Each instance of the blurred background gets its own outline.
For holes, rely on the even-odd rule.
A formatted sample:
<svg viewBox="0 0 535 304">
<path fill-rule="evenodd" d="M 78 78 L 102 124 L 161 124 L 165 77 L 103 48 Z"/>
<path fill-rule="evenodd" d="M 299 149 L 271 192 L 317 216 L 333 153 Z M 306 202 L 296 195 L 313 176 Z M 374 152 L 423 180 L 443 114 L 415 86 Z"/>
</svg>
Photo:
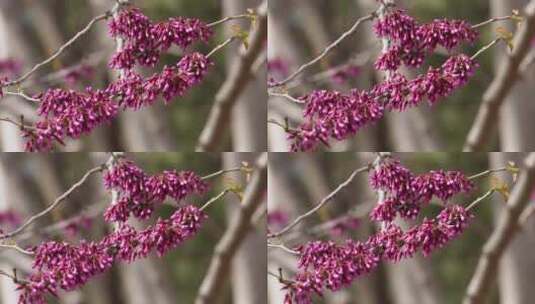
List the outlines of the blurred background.
<svg viewBox="0 0 535 304">
<path fill-rule="evenodd" d="M 199 234 L 162 258 L 151 257 L 139 260 L 131 264 L 116 264 L 110 272 L 96 277 L 81 289 L 66 293 L 61 293 L 57 299 L 50 299 L 49 303 L 80 304 L 98 303 L 103 304 L 158 304 L 193 303 L 211 260 L 215 246 L 225 231 L 230 221 L 235 220 L 240 201 L 236 195 L 229 194 L 206 209 L 209 216 Z M 44 155 L 37 155 L 18 153 L 5 153 L 0 155 L 0 228 L 4 231 L 10 231 L 19 226 L 31 216 L 44 209 L 76 182 L 90 169 L 104 163 L 110 156 L 105 153 L 67 153 Z M 48 216 L 38 221 L 24 233 L 15 238 L 21 247 L 37 245 L 45 240 L 62 240 L 76 244 L 80 239 L 99 240 L 113 228 L 104 222 L 102 214 L 111 201 L 110 194 L 104 189 L 101 174 L 94 175 Z M 265 217 L 259 216 L 256 223 L 239 248 L 225 281 L 220 303 L 237 304 L 260 303 L 266 299 L 265 288 L 266 284 Z M 243 162 L 254 162 L 256 155 L 249 153 L 227 153 L 221 154 L 199 153 L 126 153 L 127 158 L 133 160 L 147 173 L 154 174 L 163 170 L 193 170 L 202 177 L 225 168 L 237 168 Z M 194 196 L 184 202 L 200 206 L 229 186 L 247 185 L 239 171 L 237 174 L 228 174 L 209 180 L 211 191 L 202 197 Z M 31 259 L 13 250 L 3 249 L 0 253 L 0 269 L 10 273 L 17 267 L 19 277 L 25 277 L 31 269 Z M 6 304 L 17 303 L 17 295 L 13 281 L 0 275 L 0 303 Z M 161 205 L 148 222 L 129 221 L 134 225 L 140 226 L 152 223 L 159 217 L 167 217 L 174 211 L 172 205 Z"/>
<path fill-rule="evenodd" d="M 420 254 L 396 264 L 382 263 L 377 270 L 354 281 L 352 285 L 336 293 L 327 293 L 323 299 L 313 303 L 344 304 L 457 304 L 461 302 L 482 250 L 482 246 L 487 240 L 503 207 L 504 198 L 496 192 L 491 198 L 481 202 L 474 211 L 476 216 L 471 225 L 464 234 L 427 258 Z M 348 178 L 352 171 L 366 165 L 377 157 L 372 153 L 324 153 L 320 155 L 272 153 L 270 157 L 268 204 L 268 228 L 270 232 L 276 232 L 310 209 Z M 376 194 L 369 188 L 367 174 L 360 174 L 329 203 L 282 238 L 286 246 L 292 248 L 311 240 L 332 240 L 340 242 L 348 238 L 365 240 L 377 230 L 367 216 L 376 203 Z M 535 293 L 532 286 L 535 279 L 535 218 L 531 217 L 521 229 L 502 257 L 496 287 L 492 289 L 491 301 L 484 303 L 521 304 L 532 303 Z M 521 167 L 523 154 L 511 153 L 394 153 L 393 156 L 414 173 L 422 173 L 432 170 L 459 170 L 469 176 L 493 168 L 501 168 L 511 160 Z M 475 191 L 469 195 L 457 195 L 452 201 L 465 206 L 489 190 L 491 186 L 500 183 L 511 185 L 510 173 L 477 179 Z M 279 267 L 285 270 L 285 278 L 292 278 L 297 262 L 294 256 L 276 248 L 268 248 L 268 270 L 277 274 Z M 283 302 L 284 291 L 280 290 L 281 285 L 276 278 L 268 276 L 269 303 L 278 304 Z M 421 216 L 434 216 L 440 210 L 437 206 L 429 205 Z M 535 198 L 532 194 L 531 204 L 535 204 Z M 402 226 L 410 223 L 400 222 Z"/>
<path fill-rule="evenodd" d="M 227 76 L 227 71 L 237 58 L 239 43 L 235 43 L 213 57 L 216 63 L 202 83 L 194 88 L 185 96 L 177 99 L 167 106 L 160 102 L 151 107 L 136 111 L 125 111 L 112 124 L 103 126 L 82 140 L 69 141 L 66 147 L 60 147 L 60 150 L 75 151 L 193 151 L 217 92 Z M 115 0 L 72 1 L 68 0 L 1 0 L 0 5 L 0 75 L 20 75 L 37 63 L 47 58 L 76 33 L 86 26 L 92 18 L 105 12 L 115 4 Z M 115 48 L 114 40 L 108 36 L 106 22 L 100 22 L 85 36 L 50 65 L 41 70 L 29 81 L 23 84 L 25 91 L 32 94 L 51 87 L 62 87 L 80 90 L 89 85 L 99 88 L 103 87 L 117 75 L 106 66 Z M 234 109 L 234 116 L 221 141 L 221 145 L 217 151 L 265 151 L 265 124 L 258 124 L 266 118 L 264 67 L 238 101 Z M 177 16 L 198 18 L 208 23 L 218 20 L 225 16 L 232 16 L 245 13 L 248 8 L 255 8 L 262 2 L 258 0 L 191 1 L 183 0 L 139 0 L 131 1 L 155 22 Z M 8 96 L 3 99 L 0 108 L 3 117 L 10 117 L 18 121 L 21 114 L 29 124 L 37 119 L 34 106 L 18 97 Z M 249 30 L 249 22 L 237 20 L 215 28 L 216 34 L 207 46 L 199 43 L 192 46 L 205 54 L 232 35 L 231 27 L 238 25 L 245 30 Z M 23 142 L 19 135 L 21 131 L 10 124 L 2 123 L 0 127 L 0 148 L 4 151 L 23 151 Z M 154 70 L 160 70 L 163 65 L 176 63 L 182 57 L 178 49 L 172 49 Z M 153 70 L 144 69 L 143 73 L 153 74 Z"/>
<path fill-rule="evenodd" d="M 462 147 L 481 101 L 482 95 L 494 77 L 494 72 L 499 65 L 504 63 L 506 45 L 500 44 L 478 58 L 481 66 L 469 83 L 454 94 L 431 108 L 427 104 L 401 113 L 389 113 L 376 125 L 364 128 L 354 137 L 342 142 L 332 141 L 331 151 L 460 151 Z M 353 25 L 357 19 L 376 10 L 378 5 L 376 0 L 331 1 L 321 0 L 270 0 L 268 57 L 269 77 L 280 81 L 302 64 L 308 62 Z M 289 86 L 289 94 L 296 97 L 306 94 L 315 89 L 334 89 L 347 92 L 351 88 L 367 89 L 384 77 L 373 68 L 373 63 L 381 49 L 380 41 L 375 37 L 369 21 L 337 48 L 324 60 L 305 73 L 298 87 Z M 534 151 L 535 139 L 529 132 L 535 127 L 532 117 L 535 113 L 535 104 L 531 101 L 534 92 L 535 68 L 531 67 L 521 78 L 505 102 L 490 141 L 485 148 L 486 151 Z M 464 19 L 474 24 L 499 16 L 511 15 L 513 9 L 522 10 L 529 0 L 478 0 L 474 1 L 452 0 L 414 0 L 410 1 L 396 0 L 398 6 L 407 9 L 412 16 L 422 22 L 440 18 Z M 303 119 L 299 106 L 279 97 L 271 97 L 267 116 L 282 123 L 287 116 L 293 127 Z M 482 28 L 480 38 L 475 45 L 465 47 L 461 50 L 471 55 L 496 37 L 495 29 L 499 26 L 514 32 L 515 26 L 513 22 L 499 22 Z M 287 151 L 289 147 L 283 129 L 271 123 L 268 127 L 270 151 Z M 410 77 L 427 70 L 428 64 L 435 66 L 442 64 L 447 57 L 439 52 L 431 57 L 421 69 L 402 71 Z"/>
</svg>

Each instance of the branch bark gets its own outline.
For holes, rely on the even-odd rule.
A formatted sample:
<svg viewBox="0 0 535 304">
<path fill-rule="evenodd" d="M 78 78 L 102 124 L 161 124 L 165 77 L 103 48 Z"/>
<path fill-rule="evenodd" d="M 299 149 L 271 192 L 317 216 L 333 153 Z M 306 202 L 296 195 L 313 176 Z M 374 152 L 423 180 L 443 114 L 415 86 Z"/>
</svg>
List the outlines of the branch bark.
<svg viewBox="0 0 535 304">
<path fill-rule="evenodd" d="M 223 132 L 229 124 L 231 116 L 231 111 L 240 96 L 247 86 L 249 82 L 254 76 L 254 70 L 255 62 L 262 52 L 267 35 L 267 2 L 265 1 L 258 7 L 256 25 L 250 36 L 249 47 L 241 56 L 234 68 L 230 73 L 227 79 L 218 92 L 204 128 L 200 136 L 196 149 L 198 151 L 212 151 L 216 149 L 222 136 Z"/>
<path fill-rule="evenodd" d="M 238 213 L 237 217 L 230 225 L 219 242 L 216 246 L 210 265 L 201 285 L 195 304 L 202 304 L 215 303 L 220 294 L 221 288 L 229 272 L 231 262 L 234 256 L 251 227 L 251 220 L 256 210 L 262 203 L 267 184 L 267 154 L 263 153 L 256 162 L 257 169 L 253 175 L 249 184 L 245 191 L 242 202 L 242 206 Z"/>
<path fill-rule="evenodd" d="M 495 278 L 500 260 L 504 252 L 515 236 L 518 226 L 519 219 L 528 202 L 535 179 L 535 153 L 530 153 L 525 160 L 525 169 L 521 174 L 511 194 L 496 228 L 484 246 L 482 253 L 475 271 L 469 285 L 464 299 L 462 304 L 479 304 L 484 302 Z"/>
<path fill-rule="evenodd" d="M 466 139 L 463 149 L 466 152 L 481 150 L 488 138 L 496 121 L 501 105 L 516 83 L 519 77 L 521 64 L 531 47 L 531 40 L 535 32 L 535 0 L 532 0 L 526 7 L 524 11 L 525 19 L 518 31 L 513 42 L 514 50 L 501 66 L 491 84 L 483 95 L 483 99 L 478 112 Z"/>
</svg>

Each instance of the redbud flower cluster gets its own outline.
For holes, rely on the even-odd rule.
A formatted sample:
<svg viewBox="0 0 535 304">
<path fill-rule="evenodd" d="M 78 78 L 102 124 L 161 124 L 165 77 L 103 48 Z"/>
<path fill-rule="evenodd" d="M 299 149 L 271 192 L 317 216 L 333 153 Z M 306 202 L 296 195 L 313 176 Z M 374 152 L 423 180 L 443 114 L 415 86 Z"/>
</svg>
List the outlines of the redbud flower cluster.
<svg viewBox="0 0 535 304">
<path fill-rule="evenodd" d="M 178 202 L 190 195 L 195 194 L 204 194 L 208 188 L 208 184 L 192 171 L 185 171 L 179 172 L 175 170 L 170 170 L 154 175 L 148 175 L 132 162 L 127 160 L 122 160 L 115 166 L 104 174 L 104 184 L 107 189 L 118 191 L 119 195 L 118 201 L 106 210 L 104 214 L 105 220 L 109 222 L 125 222 L 131 214 L 135 217 L 141 219 L 146 219 L 151 216 L 156 206 L 162 203 L 166 198 L 170 198 Z"/>
<path fill-rule="evenodd" d="M 146 257 L 154 251 L 160 257 L 195 235 L 201 227 L 202 222 L 206 218 L 206 214 L 195 206 L 188 205 L 179 209 L 168 219 L 158 219 L 156 224 L 138 232 L 131 226 L 124 223 L 120 224 L 119 229 L 97 242 L 82 241 L 79 245 L 71 245 L 67 243 L 51 241 L 40 245 L 34 249 L 35 259 L 32 268 L 37 271 L 29 278 L 28 282 L 20 282 L 18 288 L 22 291 L 18 304 L 46 304 L 45 298 L 47 294 L 56 295 L 59 289 L 72 290 L 83 285 L 92 278 L 107 271 L 117 262 L 133 262 L 138 259 Z"/>
<path fill-rule="evenodd" d="M 363 127 L 378 121 L 383 117 L 386 111 L 402 111 L 419 105 L 426 99 L 431 106 L 443 98 L 450 96 L 457 89 L 465 85 L 478 66 L 475 60 L 464 54 L 451 56 L 438 68 L 430 67 L 426 73 L 417 76 L 413 79 L 408 79 L 396 71 L 401 65 L 420 66 L 425 56 L 440 46 L 450 49 L 464 42 L 472 42 L 477 38 L 477 34 L 467 22 L 455 20 L 436 20 L 428 24 L 421 25 L 402 11 L 398 10 L 388 14 L 374 25 L 375 31 L 379 37 L 386 38 L 392 42 L 388 50 L 375 62 L 378 69 L 390 71 L 390 77 L 368 90 L 360 91 L 354 90 L 348 94 L 334 91 L 318 90 L 301 97 L 305 104 L 304 115 L 305 121 L 297 129 L 288 131 L 292 151 L 307 151 L 316 148 L 319 143 L 328 144 L 330 139 L 343 140 L 355 134 Z"/>
<path fill-rule="evenodd" d="M 311 304 L 313 294 L 322 296 L 325 289 L 336 291 L 341 288 L 349 285 L 360 276 L 371 272 L 377 267 L 380 261 L 389 261 L 396 262 L 404 258 L 410 258 L 420 251 L 426 256 L 430 254 L 435 250 L 444 246 L 450 241 L 460 235 L 467 227 L 472 216 L 466 209 L 458 205 L 447 205 L 435 219 L 426 219 L 420 224 L 405 232 L 398 226 L 392 223 L 388 224 L 385 228 L 364 242 L 352 240 L 346 240 L 345 244 L 339 245 L 331 241 L 317 241 L 311 242 L 298 249 L 300 256 L 298 265 L 300 270 L 293 281 L 286 286 L 287 292 L 284 304 Z"/>
<path fill-rule="evenodd" d="M 182 96 L 191 88 L 201 82 L 208 69 L 212 64 L 210 60 L 200 53 L 192 53 L 183 57 L 175 66 L 167 67 L 160 73 L 155 74 L 148 79 L 144 79 L 137 73 L 129 71 L 127 77 L 110 84 L 105 90 L 96 90 L 88 87 L 84 93 L 72 90 L 56 89 L 51 89 L 42 94 L 35 96 L 42 101 L 37 112 L 41 118 L 33 128 L 23 129 L 23 135 L 27 140 L 26 151 L 44 151 L 52 149 L 54 142 L 64 143 L 65 138 L 79 138 L 82 134 L 87 134 L 104 123 L 108 123 L 118 115 L 121 106 L 123 110 L 128 108 L 136 109 L 153 104 L 159 96 L 163 97 L 167 103 L 177 96 Z"/>
<path fill-rule="evenodd" d="M 474 186 L 462 173 L 454 171 L 434 171 L 416 176 L 393 159 L 386 159 L 370 174 L 370 184 L 376 190 L 386 192 L 386 200 L 371 212 L 372 219 L 386 222 L 381 230 L 364 241 L 348 239 L 342 245 L 331 241 L 313 241 L 297 248 L 299 254 L 298 271 L 293 281 L 285 283 L 286 295 L 284 304 L 311 304 L 313 295 L 322 296 L 325 290 L 337 291 L 350 284 L 359 277 L 373 271 L 381 261 L 397 262 L 403 259 L 412 257 L 420 251 L 425 257 L 457 237 L 467 228 L 473 215 L 465 208 L 459 205 L 447 204 L 436 217 L 430 219 L 426 218 L 406 231 L 391 221 L 399 214 L 402 217 L 414 218 L 418 213 L 422 204 L 427 204 L 433 196 L 445 201 L 457 193 L 470 191 Z"/>
<path fill-rule="evenodd" d="M 478 33 L 469 23 L 463 20 L 458 20 L 438 19 L 426 24 L 420 24 L 403 10 L 395 10 L 386 15 L 374 24 L 374 30 L 377 36 L 388 39 L 389 43 L 389 47 L 387 51 L 379 57 L 374 66 L 380 70 L 391 71 L 395 71 L 403 64 L 412 67 L 417 67 L 421 66 L 426 56 L 440 46 L 450 50 L 465 42 L 472 43 L 477 39 Z"/>
<path fill-rule="evenodd" d="M 30 151 L 46 151 L 52 149 L 55 142 L 63 144 L 66 138 L 77 138 L 92 131 L 97 127 L 112 120 L 119 114 L 119 110 L 134 109 L 152 105 L 160 96 L 168 103 L 175 98 L 185 95 L 190 89 L 202 81 L 213 61 L 204 55 L 196 52 L 185 54 L 176 65 L 165 66 L 161 72 L 145 78 L 131 69 L 137 63 L 152 66 L 158 62 L 160 54 L 175 44 L 184 48 L 199 40 L 206 41 L 210 36 L 211 30 L 198 19 L 172 18 L 167 21 L 154 24 L 137 9 L 133 8 L 122 12 L 108 24 L 113 37 L 122 37 L 127 40 L 126 47 L 112 58 L 112 66 L 126 69 L 123 77 L 102 90 L 87 88 L 85 92 L 60 89 L 51 89 L 35 96 L 40 102 L 38 113 L 41 119 L 33 127 L 23 129 L 23 137 L 27 140 L 25 150 Z"/>
<path fill-rule="evenodd" d="M 137 8 L 131 8 L 120 12 L 116 18 L 112 19 L 109 23 L 109 31 L 112 37 L 119 37 L 125 40 L 124 48 L 115 54 L 110 63 L 111 67 L 117 69 L 132 69 L 136 63 L 145 66 L 153 66 L 159 61 L 161 54 L 169 49 L 172 45 L 176 45 L 184 49 L 195 42 L 200 41 L 206 42 L 212 35 L 211 29 L 204 23 L 197 19 L 176 17 L 171 18 L 164 22 L 154 23 Z"/>
<path fill-rule="evenodd" d="M 431 171 L 425 174 L 415 175 L 397 161 L 392 159 L 386 159 L 372 171 L 370 175 L 370 184 L 373 189 L 379 191 L 383 191 L 385 194 L 384 200 L 375 207 L 370 214 L 371 220 L 386 222 L 392 222 L 397 215 L 406 219 L 415 219 L 418 215 L 422 207 L 426 205 L 435 197 L 445 202 L 458 193 L 467 193 L 473 190 L 474 186 L 472 182 L 463 174 L 457 171 Z"/>
</svg>

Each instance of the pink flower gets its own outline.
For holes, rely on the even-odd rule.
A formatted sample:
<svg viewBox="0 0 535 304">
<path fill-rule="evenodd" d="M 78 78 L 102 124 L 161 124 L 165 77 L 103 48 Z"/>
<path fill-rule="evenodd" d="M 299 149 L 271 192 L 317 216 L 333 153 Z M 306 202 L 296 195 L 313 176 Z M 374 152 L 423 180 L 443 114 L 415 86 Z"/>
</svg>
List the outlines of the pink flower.
<svg viewBox="0 0 535 304">
<path fill-rule="evenodd" d="M 419 24 L 403 10 L 395 10 L 386 15 L 374 24 L 374 30 L 378 37 L 389 39 L 390 45 L 387 51 L 379 57 L 375 64 L 376 69 L 391 71 L 395 71 L 403 64 L 412 67 L 417 67 L 421 66 L 427 54 L 433 52 L 438 46 L 442 46 L 449 50 L 454 48 L 464 42 L 472 43 L 478 38 L 478 33 L 468 22 L 461 20 L 446 20 L 448 19 L 435 20 L 427 24 Z"/>
<path fill-rule="evenodd" d="M 436 249 L 442 247 L 459 235 L 467 228 L 472 215 L 465 209 L 458 205 L 451 205 L 444 208 L 435 219 L 426 219 L 419 225 L 413 227 L 405 232 L 398 226 L 390 224 L 364 242 L 352 240 L 347 240 L 342 244 L 337 244 L 331 241 L 312 241 L 296 249 L 299 253 L 298 271 L 292 282 L 287 283 L 284 288 L 287 292 L 285 299 L 285 304 L 311 304 L 313 295 L 322 296 L 325 290 L 337 291 L 341 288 L 350 284 L 361 276 L 370 272 L 378 266 L 380 261 L 388 261 L 397 262 L 404 258 L 410 258 L 420 250 L 427 256 Z"/>
<path fill-rule="evenodd" d="M 185 49 L 196 41 L 202 41 L 207 42 L 212 34 L 211 29 L 204 23 L 198 19 L 177 17 L 171 18 L 164 22 L 160 22 L 155 24 L 137 8 L 131 8 L 120 12 L 118 16 L 109 22 L 109 32 L 112 37 L 121 37 L 125 39 L 125 45 L 123 49 L 115 54 L 110 62 L 111 67 L 117 69 L 132 69 L 136 63 L 145 66 L 153 66 L 157 64 L 162 53 L 168 50 L 173 44 Z"/>
<path fill-rule="evenodd" d="M 41 244 L 35 248 L 35 258 L 32 268 L 36 271 L 29 277 L 29 283 L 21 282 L 18 288 L 22 291 L 18 303 L 23 304 L 46 303 L 45 298 L 46 294 L 56 295 L 59 289 L 72 290 L 80 287 L 88 282 L 92 278 L 107 271 L 117 262 L 132 262 L 140 258 L 145 258 L 154 250 L 160 257 L 178 246 L 195 235 L 201 227 L 206 215 L 195 206 L 189 205 L 179 209 L 168 219 L 158 219 L 156 224 L 138 232 L 132 227 L 126 224 L 120 225 L 118 230 L 99 241 L 93 242 L 83 241 L 76 245 L 53 241 Z"/>
<path fill-rule="evenodd" d="M 318 90 L 302 97 L 305 102 L 305 107 L 303 113 L 305 121 L 298 129 L 290 131 L 288 137 L 292 142 L 291 151 L 307 151 L 315 149 L 319 143 L 328 144 L 330 139 L 343 140 L 357 133 L 360 129 L 381 119 L 386 111 L 396 110 L 403 111 L 410 107 L 419 105 L 426 97 L 431 105 L 452 94 L 457 89 L 466 84 L 478 66 L 476 62 L 464 54 L 460 54 L 449 58 L 440 68 L 430 68 L 427 73 L 418 76 L 412 80 L 408 80 L 401 74 L 394 72 L 388 80 L 375 86 L 369 91 L 360 91 L 354 90 L 348 95 L 336 91 Z"/>
<path fill-rule="evenodd" d="M 166 171 L 157 175 L 148 175 L 145 173 L 131 161 L 121 160 L 119 164 L 114 166 L 112 170 L 108 170 L 103 177 L 105 186 L 108 190 L 115 190 L 119 192 L 119 200 L 107 209 L 104 215 L 106 221 L 111 222 L 125 222 L 131 214 L 140 219 L 146 219 L 151 216 L 156 206 L 161 204 L 167 198 L 171 198 L 178 202 L 190 195 L 195 194 L 202 194 L 207 191 L 208 185 L 197 175 L 190 171 Z"/>
</svg>

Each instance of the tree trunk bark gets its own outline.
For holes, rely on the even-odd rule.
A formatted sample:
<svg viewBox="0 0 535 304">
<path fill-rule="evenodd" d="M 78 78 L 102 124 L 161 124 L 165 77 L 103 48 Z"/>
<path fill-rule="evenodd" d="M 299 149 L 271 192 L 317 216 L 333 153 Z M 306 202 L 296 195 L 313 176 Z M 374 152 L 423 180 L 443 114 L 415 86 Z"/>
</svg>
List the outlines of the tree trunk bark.
<svg viewBox="0 0 535 304">
<path fill-rule="evenodd" d="M 232 304 L 243 304 L 256 303 L 260 304 L 267 303 L 267 292 L 266 288 L 267 284 L 266 272 L 267 266 L 266 243 L 266 233 L 265 229 L 251 229 L 233 258 L 231 268 L 231 278 L 230 278 L 233 300 Z M 239 166 L 244 162 L 254 164 L 258 154 L 254 153 L 223 153 L 224 168 L 233 168 Z M 238 209 L 235 198 L 230 198 L 227 204 L 227 218 L 229 222 L 235 219 Z M 243 183 L 245 182 L 239 173 L 234 175 L 233 178 Z"/>
<path fill-rule="evenodd" d="M 529 283 L 535 281 L 535 256 L 531 253 L 535 245 L 535 218 L 531 217 L 524 228 L 510 245 L 504 254 L 500 264 L 498 282 L 501 304 L 518 304 L 531 302 L 535 297 L 535 291 Z M 535 70 L 531 69 L 516 85 L 508 96 L 501 109 L 499 121 L 499 134 L 501 151 L 535 151 L 535 138 L 532 132 L 535 128 L 535 122 L 533 115 L 535 108 L 532 97 L 535 92 L 533 85 L 535 78 Z M 514 9 L 520 9 L 529 2 L 524 0 L 513 0 L 509 1 L 491 0 L 491 16 L 498 16 L 502 14 L 509 14 Z M 505 165 L 509 159 L 521 164 L 522 156 L 517 154 L 501 154 L 491 153 L 491 162 L 492 166 Z M 496 48 L 495 67 L 502 63 L 502 58 L 507 55 L 503 48 Z M 502 203 L 495 203 L 497 215 L 501 212 Z M 498 26 L 507 26 L 505 23 Z"/>
</svg>

